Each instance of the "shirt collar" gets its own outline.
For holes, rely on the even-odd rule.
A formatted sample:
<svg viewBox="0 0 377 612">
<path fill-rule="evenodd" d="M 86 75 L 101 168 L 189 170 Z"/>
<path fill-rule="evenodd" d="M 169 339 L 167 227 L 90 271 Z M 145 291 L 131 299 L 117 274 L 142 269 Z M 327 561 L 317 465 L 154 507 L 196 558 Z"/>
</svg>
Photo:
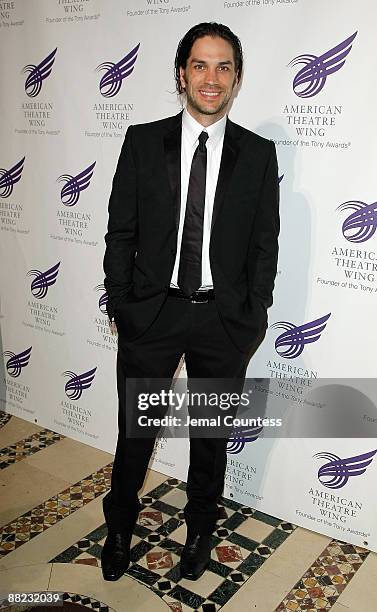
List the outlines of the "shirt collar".
<svg viewBox="0 0 377 612">
<path fill-rule="evenodd" d="M 227 116 L 226 114 L 220 119 L 211 125 L 205 128 L 195 119 L 192 116 L 185 107 L 182 117 L 182 129 L 191 146 L 193 147 L 197 145 L 199 135 L 202 131 L 206 131 L 209 137 L 207 143 L 213 150 L 221 139 L 224 136 Z"/>
</svg>

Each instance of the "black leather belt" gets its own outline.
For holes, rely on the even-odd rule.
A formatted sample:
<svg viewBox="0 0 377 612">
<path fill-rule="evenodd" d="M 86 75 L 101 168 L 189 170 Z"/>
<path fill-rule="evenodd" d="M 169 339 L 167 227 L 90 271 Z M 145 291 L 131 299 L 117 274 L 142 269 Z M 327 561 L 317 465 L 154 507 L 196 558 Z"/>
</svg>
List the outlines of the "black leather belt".
<svg viewBox="0 0 377 612">
<path fill-rule="evenodd" d="M 214 299 L 214 291 L 213 289 L 197 291 L 189 296 L 185 295 L 180 288 L 174 288 L 170 287 L 168 291 L 168 296 L 170 296 L 188 301 L 194 303 L 206 303 L 209 301 Z"/>
</svg>

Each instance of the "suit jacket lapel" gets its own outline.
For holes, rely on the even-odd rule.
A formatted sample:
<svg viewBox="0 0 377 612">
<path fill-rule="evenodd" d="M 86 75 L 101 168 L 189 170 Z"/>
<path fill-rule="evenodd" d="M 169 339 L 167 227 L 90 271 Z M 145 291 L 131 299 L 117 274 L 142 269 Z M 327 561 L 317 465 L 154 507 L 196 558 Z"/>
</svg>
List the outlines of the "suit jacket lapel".
<svg viewBox="0 0 377 612">
<path fill-rule="evenodd" d="M 181 188 L 181 147 L 182 125 L 182 112 L 172 118 L 169 131 L 164 138 L 164 143 L 165 157 L 169 180 L 172 195 L 173 199 L 175 224 L 178 231 L 180 212 Z"/>
<path fill-rule="evenodd" d="M 223 148 L 218 178 L 215 195 L 214 202 L 211 225 L 211 233 L 222 206 L 227 189 L 239 152 L 239 147 L 236 141 L 236 136 L 234 132 L 235 125 L 228 119 L 227 119 L 224 137 Z"/>
<path fill-rule="evenodd" d="M 177 230 L 179 225 L 181 197 L 181 149 L 182 127 L 182 112 L 171 118 L 169 129 L 164 138 L 164 145 L 165 157 L 169 180 L 173 201 L 174 210 L 173 208 L 175 222 Z M 239 147 L 237 142 L 236 127 L 229 119 L 227 119 L 224 137 L 223 148 L 218 178 L 215 195 L 211 225 L 211 233 L 218 217 L 224 198 L 239 152 Z"/>
</svg>

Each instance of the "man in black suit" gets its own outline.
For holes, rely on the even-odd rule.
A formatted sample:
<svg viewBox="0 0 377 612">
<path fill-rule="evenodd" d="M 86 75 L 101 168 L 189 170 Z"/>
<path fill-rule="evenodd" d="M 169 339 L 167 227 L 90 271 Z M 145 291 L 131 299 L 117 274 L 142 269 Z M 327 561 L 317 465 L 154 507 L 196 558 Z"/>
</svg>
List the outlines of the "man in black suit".
<svg viewBox="0 0 377 612">
<path fill-rule="evenodd" d="M 271 304 L 277 262 L 279 225 L 277 164 L 274 144 L 229 120 L 226 114 L 242 75 L 243 58 L 240 40 L 224 25 L 204 22 L 191 28 L 179 43 L 175 63 L 177 90 L 186 97 L 186 108 L 174 117 L 128 128 L 114 177 L 109 206 L 109 218 L 104 265 L 109 317 L 118 333 L 117 377 L 119 401 L 119 432 L 110 490 L 103 503 L 108 532 L 102 555 L 102 569 L 105 580 L 117 580 L 128 567 L 130 541 L 140 507 L 137 494 L 142 485 L 154 444 L 154 438 L 125 438 L 126 379 L 147 377 L 171 379 L 184 353 L 188 378 L 225 378 L 243 381 L 250 356 L 263 338 L 267 325 L 267 309 Z M 191 438 L 190 443 L 190 464 L 187 481 L 187 504 L 184 511 L 187 527 L 187 539 L 181 557 L 181 576 L 194 580 L 202 575 L 210 559 L 210 537 L 218 517 L 217 503 L 222 494 L 226 464 L 226 438 Z"/>
</svg>

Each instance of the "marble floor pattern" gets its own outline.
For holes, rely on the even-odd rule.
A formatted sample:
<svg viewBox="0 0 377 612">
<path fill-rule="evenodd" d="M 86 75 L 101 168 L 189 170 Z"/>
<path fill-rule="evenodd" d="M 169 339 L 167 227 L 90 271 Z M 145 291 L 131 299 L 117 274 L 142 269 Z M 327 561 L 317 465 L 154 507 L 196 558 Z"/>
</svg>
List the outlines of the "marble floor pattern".
<svg viewBox="0 0 377 612">
<path fill-rule="evenodd" d="M 180 579 L 179 562 L 186 534 L 182 510 L 186 502 L 185 483 L 150 470 L 140 496 L 142 507 L 132 541 L 131 564 L 124 576 L 114 584 L 103 581 L 100 566 L 101 549 L 106 535 L 102 512 L 102 499 L 110 484 L 112 456 L 16 417 L 0 413 L 1 493 L 0 534 L 0 593 L 42 591 L 63 593 L 65 608 L 81 606 L 100 611 L 165 611 L 181 612 L 197 610 L 202 612 L 229 611 L 292 612 L 304 610 L 308 612 L 371 612 L 376 611 L 377 555 L 366 550 L 301 528 L 227 499 L 222 499 L 220 519 L 212 538 L 211 562 L 208 569 L 197 582 Z M 23 608 L 11 606 L 0 598 L 0 608 L 14 612 Z"/>
</svg>

